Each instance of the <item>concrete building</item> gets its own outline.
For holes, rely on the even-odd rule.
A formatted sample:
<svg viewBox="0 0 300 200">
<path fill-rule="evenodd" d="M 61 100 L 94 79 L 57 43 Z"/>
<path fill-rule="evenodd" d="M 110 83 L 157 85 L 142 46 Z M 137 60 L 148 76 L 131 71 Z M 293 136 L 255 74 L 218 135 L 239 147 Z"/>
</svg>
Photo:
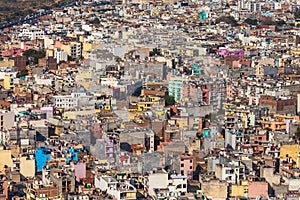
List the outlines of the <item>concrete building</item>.
<svg viewBox="0 0 300 200">
<path fill-rule="evenodd" d="M 77 106 L 82 105 L 88 105 L 90 104 L 91 96 L 87 96 L 86 93 L 71 93 L 71 95 L 57 96 L 53 96 L 54 104 L 55 102 L 55 107 L 60 108 L 67 108 L 67 109 L 79 107 Z"/>
<path fill-rule="evenodd" d="M 110 176 L 104 176 L 106 175 L 102 176 L 98 176 L 100 177 L 95 176 L 95 181 L 94 179 L 95 187 L 95 188 L 99 188 L 101 191 L 105 191 L 110 195 L 116 199 L 118 200 L 125 199 L 136 199 L 136 192 L 137 192 L 136 188 L 132 185 L 128 183 L 121 183 L 114 178 Z"/>
<path fill-rule="evenodd" d="M 155 191 L 158 190 L 163 190 L 165 191 L 162 197 L 172 196 L 170 195 L 173 194 L 174 196 L 178 195 L 178 192 L 187 192 L 187 176 L 183 175 L 179 175 L 173 174 L 169 175 L 165 170 L 155 168 L 157 169 L 153 169 L 145 179 L 146 190 L 150 196 L 155 196 L 157 195 Z"/>
<path fill-rule="evenodd" d="M 249 182 L 248 185 L 248 198 L 257 198 L 258 196 L 261 197 L 268 197 L 269 195 L 268 184 L 269 183 L 261 181 L 263 182 Z"/>
<path fill-rule="evenodd" d="M 22 174 L 25 178 L 26 177 L 30 178 L 35 176 L 35 159 L 25 157 L 21 157 L 20 160 L 20 170 L 21 176 Z"/>
<path fill-rule="evenodd" d="M 180 156 L 180 172 L 181 174 L 187 176 L 190 180 L 193 176 L 193 158 L 192 156 L 188 154 L 185 154 Z"/>
<path fill-rule="evenodd" d="M 0 110 L 0 130 L 6 130 L 10 129 L 14 126 L 15 116 L 14 112 L 12 111 Z"/>
</svg>

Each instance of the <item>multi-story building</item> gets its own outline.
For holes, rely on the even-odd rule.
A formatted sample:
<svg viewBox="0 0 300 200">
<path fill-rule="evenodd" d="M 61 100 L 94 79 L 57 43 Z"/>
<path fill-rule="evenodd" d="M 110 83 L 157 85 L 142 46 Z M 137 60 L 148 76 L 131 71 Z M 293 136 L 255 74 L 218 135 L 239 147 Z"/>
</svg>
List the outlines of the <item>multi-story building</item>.
<svg viewBox="0 0 300 200">
<path fill-rule="evenodd" d="M 61 49 L 67 53 L 67 54 L 73 58 L 80 58 L 82 55 L 82 44 L 79 42 L 71 41 L 73 42 L 66 42 L 61 45 Z"/>
<path fill-rule="evenodd" d="M 94 179 L 95 187 L 96 188 L 100 188 L 101 191 L 105 191 L 110 195 L 116 199 L 118 200 L 125 199 L 136 199 L 136 195 L 137 191 L 135 187 L 132 185 L 128 183 L 124 182 L 120 182 L 118 181 L 114 178 L 113 177 L 104 175 L 105 176 L 95 176 L 95 181 Z"/>
<path fill-rule="evenodd" d="M 30 39 L 31 40 L 42 39 L 44 35 L 44 31 L 40 29 L 36 28 L 26 28 L 24 29 L 23 29 L 21 34 L 18 36 L 23 37 Z"/>
<path fill-rule="evenodd" d="M 71 95 L 57 96 L 53 96 L 55 107 L 60 108 L 65 108 L 69 109 L 71 108 L 75 108 L 81 105 L 89 105 L 90 103 L 91 96 L 87 96 L 86 93 L 71 93 Z"/>
<path fill-rule="evenodd" d="M 13 111 L 1 110 L 0 111 L 0 130 L 6 130 L 10 129 L 14 126 L 15 116 L 14 112 Z"/>
<path fill-rule="evenodd" d="M 193 158 L 192 156 L 188 154 L 185 154 L 180 156 L 180 172 L 182 175 L 186 175 L 190 180 L 193 176 Z"/>
</svg>

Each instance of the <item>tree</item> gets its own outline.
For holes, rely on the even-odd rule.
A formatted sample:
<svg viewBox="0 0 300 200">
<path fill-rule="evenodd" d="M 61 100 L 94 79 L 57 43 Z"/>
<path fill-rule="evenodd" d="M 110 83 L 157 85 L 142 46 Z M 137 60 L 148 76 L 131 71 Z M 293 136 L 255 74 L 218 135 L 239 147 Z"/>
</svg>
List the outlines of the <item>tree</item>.
<svg viewBox="0 0 300 200">
<path fill-rule="evenodd" d="M 97 18 L 95 18 L 90 22 L 95 25 L 100 24 L 100 22 L 99 18 L 95 17 Z"/>
<path fill-rule="evenodd" d="M 295 19 L 296 18 L 300 18 L 300 10 L 297 10 L 294 14 Z"/>
<path fill-rule="evenodd" d="M 39 50 L 39 51 L 32 49 L 28 49 L 30 50 L 27 50 L 23 52 L 23 56 L 27 57 L 27 59 L 29 58 L 33 58 L 32 60 L 34 64 L 38 64 L 38 59 L 41 58 L 45 57 L 46 53 L 45 50 Z"/>
<path fill-rule="evenodd" d="M 155 48 L 151 51 L 150 52 L 150 56 L 161 55 L 161 50 L 157 48 Z"/>
<path fill-rule="evenodd" d="M 176 101 L 175 103 L 175 99 L 174 96 L 172 96 L 167 93 L 166 94 L 164 97 L 165 102 L 165 106 L 170 106 L 175 105 Z"/>
<path fill-rule="evenodd" d="M 137 90 L 136 88 L 132 95 L 133 96 L 139 97 L 141 95 L 142 87 L 138 87 Z"/>
<path fill-rule="evenodd" d="M 24 70 L 19 71 L 16 76 L 18 78 L 22 77 L 23 76 L 27 76 L 28 74 L 28 70 L 26 69 L 22 69 Z"/>
<path fill-rule="evenodd" d="M 246 18 L 244 22 L 250 25 L 258 25 L 258 20 L 256 19 L 247 18 L 247 20 Z"/>
<path fill-rule="evenodd" d="M 298 126 L 295 132 L 295 134 L 297 141 L 300 141 L 300 126 Z"/>
<path fill-rule="evenodd" d="M 217 19 L 216 20 L 216 24 L 221 23 L 219 22 L 224 22 L 233 26 L 237 26 L 238 24 L 234 17 L 230 16 L 226 16 L 224 17 L 220 17 Z"/>
</svg>

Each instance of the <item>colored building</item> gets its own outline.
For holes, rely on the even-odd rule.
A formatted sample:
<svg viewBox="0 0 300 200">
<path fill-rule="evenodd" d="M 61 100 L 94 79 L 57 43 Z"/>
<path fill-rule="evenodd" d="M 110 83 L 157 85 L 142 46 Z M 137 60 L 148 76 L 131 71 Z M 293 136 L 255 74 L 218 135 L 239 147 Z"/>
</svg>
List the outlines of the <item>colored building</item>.
<svg viewBox="0 0 300 200">
<path fill-rule="evenodd" d="M 47 161 L 50 161 L 51 158 L 47 148 L 36 148 L 35 158 L 36 164 L 36 169 L 37 171 L 41 171 L 46 165 Z"/>
<path fill-rule="evenodd" d="M 193 176 L 193 158 L 192 156 L 188 154 L 185 154 L 180 156 L 180 171 L 182 175 L 186 175 L 190 180 Z"/>
<path fill-rule="evenodd" d="M 266 197 L 268 197 L 269 193 L 268 192 L 268 183 L 266 182 L 249 182 L 248 185 L 248 198 Z"/>
</svg>

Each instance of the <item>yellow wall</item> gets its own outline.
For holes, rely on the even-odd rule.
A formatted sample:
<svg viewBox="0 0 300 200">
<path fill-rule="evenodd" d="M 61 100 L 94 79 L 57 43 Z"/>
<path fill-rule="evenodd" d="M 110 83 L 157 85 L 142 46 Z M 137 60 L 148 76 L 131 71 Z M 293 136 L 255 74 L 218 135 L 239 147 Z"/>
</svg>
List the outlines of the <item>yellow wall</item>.
<svg viewBox="0 0 300 200">
<path fill-rule="evenodd" d="M 90 43 L 83 43 L 83 51 L 91 51 L 93 49 L 93 45 Z"/>
<path fill-rule="evenodd" d="M 175 117 L 171 117 L 172 120 L 176 120 L 176 124 L 177 124 L 179 128 L 187 127 L 188 125 L 188 118 L 181 118 Z"/>
<path fill-rule="evenodd" d="M 4 59 L 4 60 L 0 62 L 0 67 L 13 67 L 14 65 L 14 61 L 12 60 Z"/>
<path fill-rule="evenodd" d="M 134 192 L 127 192 L 126 194 L 126 198 L 129 198 L 127 199 L 132 198 L 130 199 L 136 198 L 136 193 Z"/>
<path fill-rule="evenodd" d="M 233 197 L 243 197 L 247 196 L 244 194 L 248 192 L 248 185 L 232 185 L 232 186 L 231 190 L 232 189 L 230 196 Z"/>
<path fill-rule="evenodd" d="M 54 53 L 53 50 L 47 49 L 46 52 L 46 56 L 50 57 L 54 57 Z"/>
<path fill-rule="evenodd" d="M 9 167 L 12 167 L 13 164 L 11 156 L 11 150 L 0 150 L 0 169 L 3 169 L 5 164 L 6 165 Z"/>
<path fill-rule="evenodd" d="M 153 104 L 153 102 L 138 102 L 138 111 L 143 111 L 150 110 Z"/>
<path fill-rule="evenodd" d="M 288 154 L 288 156 L 292 158 L 293 161 L 297 162 L 297 158 L 299 153 L 299 145 L 297 144 L 293 144 L 289 145 L 282 145 L 280 148 L 280 159 L 284 159 L 286 158 L 286 154 Z"/>
<path fill-rule="evenodd" d="M 292 54 L 299 55 L 300 53 L 300 49 L 293 49 L 295 50 L 291 50 L 290 53 Z"/>
<path fill-rule="evenodd" d="M 34 159 L 28 160 L 26 160 L 26 157 L 21 157 L 20 160 L 20 173 L 25 177 L 34 177 L 35 175 L 35 161 Z"/>
<path fill-rule="evenodd" d="M 4 81 L 3 86 L 5 89 L 10 89 L 10 76 L 9 75 L 5 75 L 4 77 Z"/>
<path fill-rule="evenodd" d="M 188 148 L 189 154 L 192 154 L 194 150 L 199 151 L 200 147 L 200 140 L 199 139 L 195 139 L 194 142 L 190 143 L 190 146 Z"/>
</svg>

